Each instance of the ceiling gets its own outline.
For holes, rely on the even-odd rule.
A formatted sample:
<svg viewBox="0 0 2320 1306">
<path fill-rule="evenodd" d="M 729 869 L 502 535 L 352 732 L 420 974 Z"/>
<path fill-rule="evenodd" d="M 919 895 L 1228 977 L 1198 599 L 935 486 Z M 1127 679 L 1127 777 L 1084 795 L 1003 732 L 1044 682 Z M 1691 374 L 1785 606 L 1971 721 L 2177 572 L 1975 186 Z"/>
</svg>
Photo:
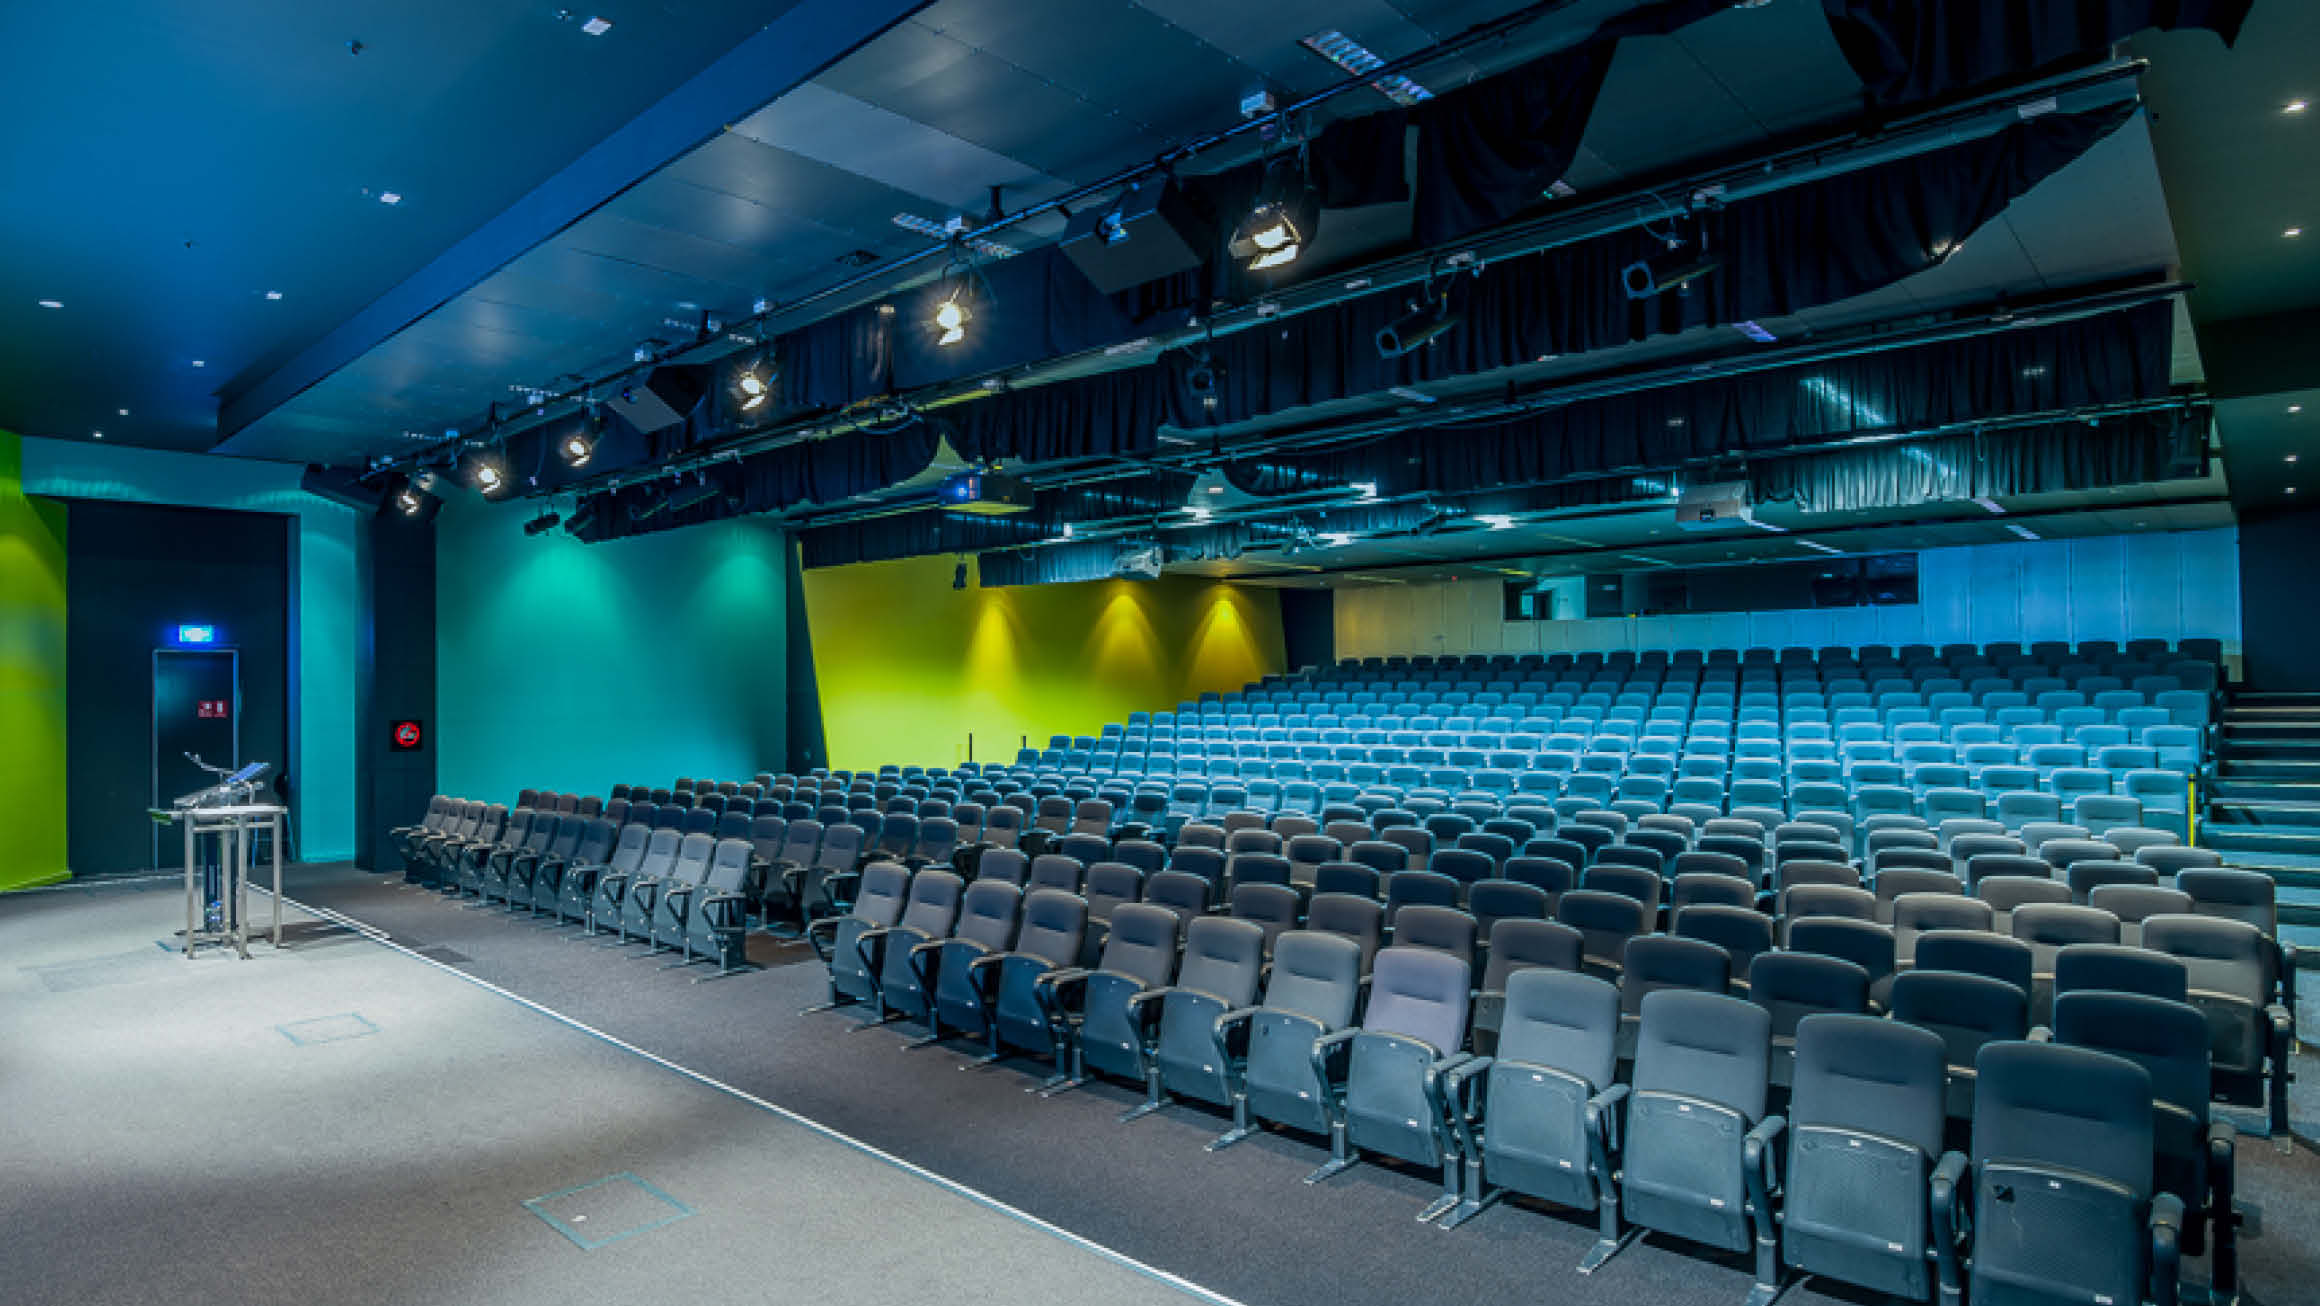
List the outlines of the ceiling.
<svg viewBox="0 0 2320 1306">
<path fill-rule="evenodd" d="M 0 358 L 0 427 L 28 434 L 202 450 L 217 442 L 217 394 L 238 375 L 263 370 L 331 329 L 682 82 L 716 54 L 790 6 L 774 0 L 603 0 L 615 26 L 594 38 L 542 0 L 362 0 L 324 5 L 287 0 L 74 0 L 74 4 L 0 4 L 0 119 L 16 126 L 0 136 Z"/>
<path fill-rule="evenodd" d="M 302 6 L 272 0 L 97 0 L 0 8 L 0 108 L 66 129 L 0 137 L 0 333 L 0 429 L 341 465 L 410 449 L 534 389 L 554 389 L 625 366 L 638 346 L 686 340 L 699 319 L 793 302 L 932 243 L 894 218 L 943 219 L 1036 203 L 1237 121 L 1236 101 L 1262 86 L 1288 98 L 1335 84 L 1341 73 L 1297 42 L 1331 28 L 1392 59 L 1523 7 L 1509 0 L 939 0 L 847 46 L 844 0 L 610 0 L 560 21 L 553 6 L 480 0 Z M 2176 267 L 2198 284 L 2179 334 L 2177 380 L 2207 376 L 2218 323 L 2320 306 L 2320 184 L 2310 167 L 2320 112 L 2282 113 L 2313 86 L 2300 52 L 2320 48 L 2320 6 L 2260 0 L 2235 51 L 2203 31 L 2137 37 L 2151 111 L 2017 202 L 1938 267 L 1877 293 L 1768 324 L 1785 339 Z M 1738 156 L 1853 117 L 1861 94 L 1812 0 L 1775 0 L 1722 13 L 1668 37 L 1623 43 L 1567 182 L 1584 197 L 1612 194 L 1693 160 Z M 2285 387 L 2250 387 L 2217 405 L 2224 475 L 2167 492 L 2210 516 L 2224 499 L 2284 503 L 2305 421 Z M 754 38 L 811 20 L 842 55 L 757 84 L 753 102 L 608 173 L 601 147 L 674 112 Z M 1659 545 L 1635 513 L 1525 527 L 1517 540 L 1431 540 L 1327 560 L 1332 571 L 1486 552 L 1704 548 L 1803 553 L 1790 537 Z M 1412 72 L 1438 92 L 1559 45 L 1630 5 L 1628 0 L 1577 0 L 1513 36 Z M 1730 332 L 1697 332 L 1535 368 L 1540 380 L 1731 349 Z M 478 235 L 527 218 L 539 234 L 483 264 L 457 261 Z M 1025 248 L 1057 235 L 1052 219 L 1008 237 Z M 1357 90 L 1327 112 L 1363 112 L 1385 101 Z M 1244 141 L 1193 166 L 1225 166 L 1254 147 Z M 613 20 L 601 37 L 580 30 L 590 12 Z M 816 315 L 877 292 L 816 304 Z"/>
</svg>

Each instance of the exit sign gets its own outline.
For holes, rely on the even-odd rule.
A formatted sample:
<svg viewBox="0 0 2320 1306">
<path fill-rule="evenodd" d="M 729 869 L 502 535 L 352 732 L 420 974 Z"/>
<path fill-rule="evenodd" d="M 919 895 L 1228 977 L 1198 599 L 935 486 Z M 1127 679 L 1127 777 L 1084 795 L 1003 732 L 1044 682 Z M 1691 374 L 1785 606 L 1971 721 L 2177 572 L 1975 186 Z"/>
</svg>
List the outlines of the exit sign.
<svg viewBox="0 0 2320 1306">
<path fill-rule="evenodd" d="M 193 646 L 207 646 L 216 644 L 217 634 L 214 625 L 204 624 L 181 624 L 176 627 L 175 642 L 180 645 Z"/>
<path fill-rule="evenodd" d="M 197 718 L 205 720 L 222 720 L 231 718 L 230 700 L 214 700 L 204 699 L 197 702 Z"/>
</svg>

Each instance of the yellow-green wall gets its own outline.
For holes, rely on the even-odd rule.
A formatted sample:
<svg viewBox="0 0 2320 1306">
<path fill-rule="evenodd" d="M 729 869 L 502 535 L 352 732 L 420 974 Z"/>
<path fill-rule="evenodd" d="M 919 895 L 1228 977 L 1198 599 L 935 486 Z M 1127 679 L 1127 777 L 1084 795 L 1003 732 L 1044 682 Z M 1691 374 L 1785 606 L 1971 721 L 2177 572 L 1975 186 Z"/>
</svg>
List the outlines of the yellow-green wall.
<svg viewBox="0 0 2320 1306">
<path fill-rule="evenodd" d="M 857 769 L 886 763 L 948 765 L 964 760 L 970 732 L 977 761 L 1012 759 L 1023 736 L 1042 747 L 1051 734 L 1090 734 L 1134 710 L 1167 709 L 1206 690 L 1229 691 L 1284 667 L 1283 637 L 1277 595 L 1271 590 L 1182 577 L 997 588 L 951 588 L 955 558 L 945 555 L 804 571 L 803 585 L 830 766 Z"/>
<path fill-rule="evenodd" d="M 65 515 L 62 505 L 22 494 L 20 437 L 0 430 L 0 792 L 10 795 L 5 837 L 0 843 L 0 891 L 66 879 L 66 556 Z"/>
</svg>

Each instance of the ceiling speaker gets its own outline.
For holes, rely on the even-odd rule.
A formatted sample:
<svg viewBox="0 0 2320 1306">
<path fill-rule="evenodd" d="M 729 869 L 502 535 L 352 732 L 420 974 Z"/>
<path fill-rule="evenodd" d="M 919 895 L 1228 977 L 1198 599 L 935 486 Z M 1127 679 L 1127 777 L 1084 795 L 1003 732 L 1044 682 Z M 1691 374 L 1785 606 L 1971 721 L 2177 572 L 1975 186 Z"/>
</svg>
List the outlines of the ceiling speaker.
<svg viewBox="0 0 2320 1306">
<path fill-rule="evenodd" d="M 709 382 L 708 368 L 697 365 L 671 365 L 653 369 L 641 383 L 624 386 L 606 400 L 608 405 L 639 431 L 649 434 L 680 424 L 706 393 Z"/>
<path fill-rule="evenodd" d="M 1109 205 L 1086 209 L 1073 215 L 1059 244 L 1066 257 L 1103 293 L 1110 294 L 1201 266 L 1195 235 L 1201 228 L 1192 218 L 1182 195 L 1174 185 L 1163 181 L 1132 186 Z"/>
</svg>

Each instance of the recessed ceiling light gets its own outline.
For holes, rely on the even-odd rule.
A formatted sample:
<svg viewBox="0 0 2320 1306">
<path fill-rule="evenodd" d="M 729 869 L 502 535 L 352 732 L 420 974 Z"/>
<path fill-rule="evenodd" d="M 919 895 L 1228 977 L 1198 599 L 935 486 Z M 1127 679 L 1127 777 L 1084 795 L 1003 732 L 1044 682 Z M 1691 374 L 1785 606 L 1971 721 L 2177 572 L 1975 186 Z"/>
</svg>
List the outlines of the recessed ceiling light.
<svg viewBox="0 0 2320 1306">
<path fill-rule="evenodd" d="M 2304 405 L 2298 404 L 2290 404 L 2287 409 L 2288 414 L 2299 414 L 2302 410 Z"/>
<path fill-rule="evenodd" d="M 202 368 L 206 367 L 206 360 L 198 359 L 192 359 L 190 365 L 196 368 Z"/>
<path fill-rule="evenodd" d="M 2297 492 L 2297 487 L 2291 485 L 2291 486 L 2286 487 L 2286 493 L 2293 495 Z"/>
<path fill-rule="evenodd" d="M 37 302 L 39 307 L 46 309 L 55 310 L 60 310 L 63 306 L 61 301 L 50 299 L 42 299 Z"/>
<path fill-rule="evenodd" d="M 2296 453 L 2290 453 L 2284 456 L 2284 461 L 2291 464 L 2298 462 L 2300 456 Z"/>
<path fill-rule="evenodd" d="M 2298 114 L 2304 112 L 2309 105 L 2305 99 L 2296 99 L 2288 102 L 2282 107 L 2282 112 L 2286 114 Z"/>
<path fill-rule="evenodd" d="M 118 415 L 124 417 L 130 416 L 130 410 L 124 407 L 118 409 Z"/>
<path fill-rule="evenodd" d="M 399 192 L 391 191 L 383 191 L 378 194 L 379 202 L 386 205 L 398 205 L 403 199 Z"/>
<path fill-rule="evenodd" d="M 2303 233 L 2302 227 L 2291 227 L 2284 230 L 2283 236 L 2287 238 L 2293 238 L 2300 237 Z"/>
<path fill-rule="evenodd" d="M 581 24 L 581 31 L 591 36 L 601 36 L 610 30 L 613 25 L 610 21 L 599 16 L 592 16 Z"/>
<path fill-rule="evenodd" d="M 270 301 L 277 301 L 281 300 L 283 296 L 281 291 L 276 290 L 264 291 L 264 298 Z"/>
</svg>

